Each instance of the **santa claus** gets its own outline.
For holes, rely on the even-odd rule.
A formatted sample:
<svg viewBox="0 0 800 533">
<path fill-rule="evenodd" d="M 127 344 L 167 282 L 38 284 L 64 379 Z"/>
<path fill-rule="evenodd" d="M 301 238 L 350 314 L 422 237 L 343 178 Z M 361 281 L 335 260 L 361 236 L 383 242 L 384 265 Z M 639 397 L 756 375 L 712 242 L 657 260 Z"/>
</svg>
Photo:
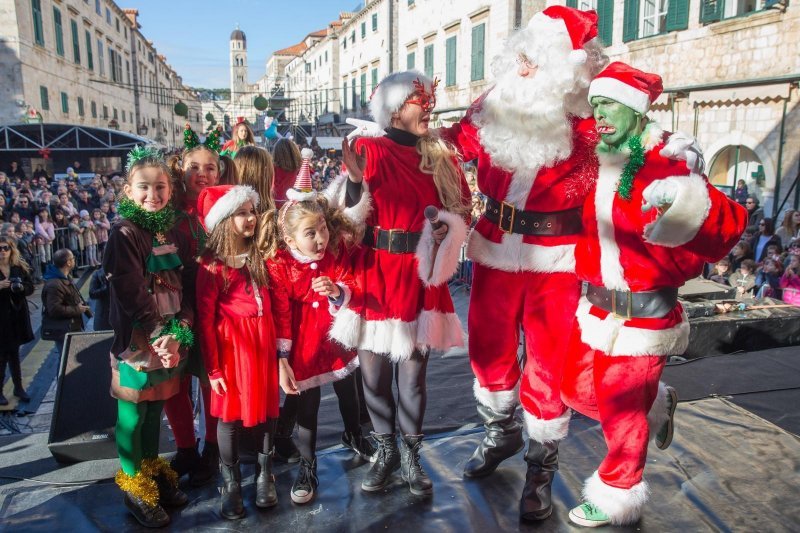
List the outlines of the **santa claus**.
<svg viewBox="0 0 800 533">
<path fill-rule="evenodd" d="M 465 160 L 477 159 L 479 188 L 487 197 L 486 211 L 469 237 L 467 254 L 475 263 L 469 315 L 469 357 L 476 377 L 474 391 L 486 436 L 465 466 L 465 477 L 489 476 L 501 462 L 524 448 L 521 426 L 513 418 L 518 399 L 522 406 L 529 444 L 525 457 L 528 469 L 520 505 L 521 518 L 541 521 L 552 513 L 550 489 L 558 463 L 558 444 L 567 434 L 570 412 L 559 397 L 565 352 L 580 293 L 580 285 L 575 275 L 575 245 L 582 227 L 581 210 L 586 196 L 597 177 L 597 134 L 586 95 L 590 83 L 607 62 L 597 35 L 597 14 L 560 6 L 552 6 L 533 16 L 527 27 L 512 35 L 491 66 L 497 83 L 471 106 L 460 123 L 440 133 L 458 147 Z M 517 358 L 520 328 L 524 332 L 527 358 L 521 370 Z M 692 156 L 684 138 L 676 139 L 679 157 Z"/>
<path fill-rule="evenodd" d="M 681 355 L 688 345 L 689 321 L 677 299 L 678 289 L 685 281 L 701 274 L 705 262 L 716 262 L 731 249 L 747 225 L 747 211 L 709 184 L 703 175 L 691 171 L 684 162 L 665 158 L 661 152 L 669 135 L 645 117 L 650 105 L 662 92 L 661 78 L 618 62 L 610 65 L 592 82 L 589 92 L 600 138 L 597 150 L 600 162 L 598 179 L 583 208 L 583 229 L 576 248 L 576 271 L 579 278 L 589 283 L 586 295 L 580 301 L 564 372 L 561 397 L 572 408 L 600 421 L 609 452 L 583 490 L 585 502 L 570 512 L 571 522 L 590 527 L 636 523 L 649 490 L 642 476 L 650 437 L 655 435 L 658 448 L 665 448 L 671 439 L 670 425 L 663 425 L 665 414 L 674 412 L 676 397 L 659 380 L 668 355 Z"/>
</svg>

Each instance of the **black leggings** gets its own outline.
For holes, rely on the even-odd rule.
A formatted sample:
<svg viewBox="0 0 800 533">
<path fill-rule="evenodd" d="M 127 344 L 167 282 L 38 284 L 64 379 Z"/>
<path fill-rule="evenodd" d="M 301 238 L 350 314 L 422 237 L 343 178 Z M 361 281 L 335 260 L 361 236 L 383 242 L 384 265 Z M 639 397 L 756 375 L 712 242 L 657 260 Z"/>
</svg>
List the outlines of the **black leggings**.
<svg viewBox="0 0 800 533">
<path fill-rule="evenodd" d="M 274 420 L 270 420 L 254 427 L 244 428 L 241 421 L 224 422 L 220 419 L 217 425 L 217 440 L 220 458 L 224 464 L 231 466 L 237 463 L 239 459 L 239 444 L 240 436 L 242 431 L 249 431 L 253 433 L 256 442 L 262 442 L 260 453 L 267 454 L 270 452 L 272 445 L 272 434 L 274 431 Z"/>
<path fill-rule="evenodd" d="M 359 350 L 358 355 L 363 381 L 366 403 L 376 433 L 385 434 L 395 433 L 395 420 L 399 417 L 399 429 L 403 435 L 422 435 L 422 426 L 427 399 L 426 382 L 427 357 L 415 351 L 408 360 L 393 365 L 387 354 L 377 354 L 371 351 Z M 398 388 L 399 410 L 394 398 L 392 387 L 393 376 L 396 378 Z"/>
<path fill-rule="evenodd" d="M 315 456 L 318 414 L 321 398 L 320 387 L 314 387 L 304 391 L 297 397 L 298 449 L 303 457 L 311 462 Z M 360 434 L 359 415 L 359 402 L 354 373 L 340 380 L 333 382 L 333 387 L 338 399 L 339 408 L 346 431 L 352 434 Z"/>
</svg>

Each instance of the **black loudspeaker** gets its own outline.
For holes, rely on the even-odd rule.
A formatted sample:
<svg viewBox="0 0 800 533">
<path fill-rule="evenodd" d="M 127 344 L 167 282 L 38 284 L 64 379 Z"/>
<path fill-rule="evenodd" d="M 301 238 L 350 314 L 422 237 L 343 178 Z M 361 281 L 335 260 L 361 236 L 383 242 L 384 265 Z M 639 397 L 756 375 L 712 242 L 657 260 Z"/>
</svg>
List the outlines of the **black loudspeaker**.
<svg viewBox="0 0 800 533">
<path fill-rule="evenodd" d="M 113 336 L 113 331 L 70 333 L 65 338 L 63 352 L 61 356 L 54 407 L 47 447 L 59 463 L 72 463 L 89 460 L 115 458 L 117 454 L 114 434 L 117 415 L 117 401 L 109 395 L 111 376 L 109 357 Z"/>
</svg>

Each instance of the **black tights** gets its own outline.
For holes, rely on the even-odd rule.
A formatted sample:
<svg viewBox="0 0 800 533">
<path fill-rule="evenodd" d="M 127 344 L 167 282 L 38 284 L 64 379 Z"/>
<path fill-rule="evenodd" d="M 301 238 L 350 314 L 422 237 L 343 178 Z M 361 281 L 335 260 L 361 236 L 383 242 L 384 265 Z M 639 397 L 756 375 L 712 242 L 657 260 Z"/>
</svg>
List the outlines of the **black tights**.
<svg viewBox="0 0 800 533">
<path fill-rule="evenodd" d="M 239 459 L 239 445 L 240 435 L 242 431 L 251 431 L 255 437 L 255 442 L 262 442 L 260 453 L 267 454 L 270 452 L 272 445 L 272 434 L 274 431 L 274 420 L 270 420 L 266 422 L 253 427 L 244 428 L 241 421 L 224 422 L 220 419 L 217 425 L 217 440 L 220 458 L 224 464 L 231 466 L 237 463 Z"/>
<path fill-rule="evenodd" d="M 415 351 L 408 360 L 393 364 L 386 354 L 377 354 L 371 351 L 359 350 L 358 355 L 363 381 L 366 404 L 376 433 L 385 434 L 395 433 L 395 420 L 399 418 L 399 429 L 403 435 L 422 435 L 422 426 L 427 399 L 426 382 L 427 357 Z M 399 403 L 399 410 L 395 400 L 392 389 L 393 376 L 397 380 Z"/>
<path fill-rule="evenodd" d="M 313 387 L 302 392 L 297 397 L 298 449 L 303 457 L 311 462 L 315 456 L 318 414 L 321 397 L 320 387 Z M 354 373 L 340 380 L 333 382 L 333 387 L 338 399 L 339 408 L 346 431 L 352 434 L 360 433 L 359 416 L 359 402 Z"/>
</svg>

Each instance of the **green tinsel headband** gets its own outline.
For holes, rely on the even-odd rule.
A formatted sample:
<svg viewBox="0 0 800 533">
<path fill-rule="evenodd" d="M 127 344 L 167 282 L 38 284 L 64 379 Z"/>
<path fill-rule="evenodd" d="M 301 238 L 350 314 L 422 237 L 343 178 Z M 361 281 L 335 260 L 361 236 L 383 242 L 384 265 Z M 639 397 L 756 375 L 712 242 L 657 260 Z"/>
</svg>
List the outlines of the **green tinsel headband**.
<svg viewBox="0 0 800 533">
<path fill-rule="evenodd" d="M 186 150 L 190 150 L 201 144 L 197 135 L 192 129 L 190 125 L 187 123 L 184 130 L 184 145 Z M 219 153 L 220 147 L 220 132 L 216 127 L 207 134 L 205 142 L 203 144 L 212 151 Z"/>
<path fill-rule="evenodd" d="M 160 163 L 163 162 L 163 155 L 161 151 L 152 146 L 137 145 L 127 154 L 126 173 L 130 173 L 131 168 L 142 160 L 153 160 Z"/>
</svg>

